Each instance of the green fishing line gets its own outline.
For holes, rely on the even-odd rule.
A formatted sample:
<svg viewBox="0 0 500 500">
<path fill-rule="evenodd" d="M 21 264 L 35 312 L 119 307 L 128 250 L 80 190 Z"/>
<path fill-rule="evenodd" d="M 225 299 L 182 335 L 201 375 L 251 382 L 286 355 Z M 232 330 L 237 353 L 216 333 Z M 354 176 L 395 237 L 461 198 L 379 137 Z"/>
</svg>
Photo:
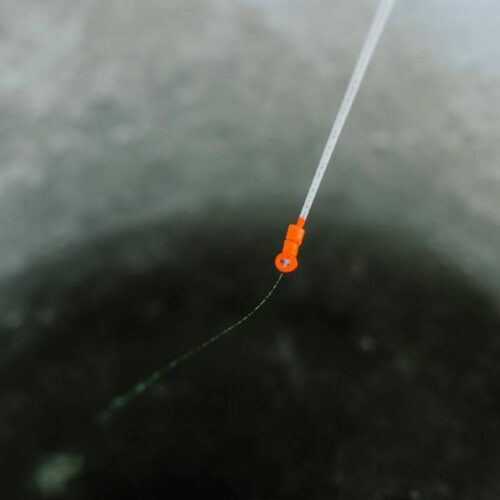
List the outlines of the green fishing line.
<svg viewBox="0 0 500 500">
<path fill-rule="evenodd" d="M 270 298 L 278 286 L 284 274 L 280 274 L 274 284 L 265 296 L 252 310 L 228 327 L 214 335 L 194 348 L 188 351 L 171 361 L 167 365 L 152 373 L 146 378 L 132 387 L 129 391 L 114 398 L 106 409 L 101 412 L 98 416 L 98 421 L 102 423 L 109 421 L 116 412 L 126 406 L 133 400 L 142 394 L 153 384 L 163 376 L 205 349 L 215 342 L 233 331 L 252 317 Z"/>
</svg>

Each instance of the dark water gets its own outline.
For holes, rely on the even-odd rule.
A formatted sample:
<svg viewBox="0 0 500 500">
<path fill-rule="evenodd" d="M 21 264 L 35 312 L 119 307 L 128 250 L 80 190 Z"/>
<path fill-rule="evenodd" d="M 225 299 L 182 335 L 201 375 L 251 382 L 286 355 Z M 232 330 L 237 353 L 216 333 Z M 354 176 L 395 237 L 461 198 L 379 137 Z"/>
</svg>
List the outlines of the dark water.
<svg viewBox="0 0 500 500">
<path fill-rule="evenodd" d="M 0 466 L 2 470 L 2 498 L 30 500 L 46 496 L 64 499 L 148 499 L 213 497 L 223 499 L 495 499 L 500 492 L 497 473 L 500 455 L 499 359 L 500 354 L 499 317 L 495 305 L 441 258 L 423 249 L 407 235 L 339 220 L 314 221 L 304 247 L 300 271 L 284 279 L 272 301 L 247 325 L 161 381 L 104 427 L 95 424 L 95 415 L 116 395 L 156 368 L 234 320 L 258 301 L 276 277 L 272 262 L 283 221 L 274 221 L 257 210 L 256 218 L 241 231 L 245 213 L 206 220 L 170 220 L 101 239 L 38 264 L 4 290 L 22 313 L 3 333 L 5 355 L 0 374 Z M 43 464 L 58 454 L 77 457 L 78 467 L 53 490 L 41 479 Z"/>
</svg>

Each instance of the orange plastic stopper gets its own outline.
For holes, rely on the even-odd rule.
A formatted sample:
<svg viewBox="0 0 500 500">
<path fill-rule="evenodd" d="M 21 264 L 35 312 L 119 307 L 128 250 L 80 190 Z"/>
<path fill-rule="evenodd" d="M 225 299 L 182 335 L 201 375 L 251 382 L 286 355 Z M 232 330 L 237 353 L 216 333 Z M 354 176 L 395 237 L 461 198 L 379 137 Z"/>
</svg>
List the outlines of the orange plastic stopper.
<svg viewBox="0 0 500 500">
<path fill-rule="evenodd" d="M 295 271 L 298 266 L 297 256 L 305 234 L 305 230 L 303 228 L 305 223 L 305 219 L 299 217 L 297 224 L 290 224 L 288 228 L 283 246 L 282 252 L 277 255 L 275 259 L 275 265 L 278 270 L 283 273 L 289 273 Z"/>
</svg>

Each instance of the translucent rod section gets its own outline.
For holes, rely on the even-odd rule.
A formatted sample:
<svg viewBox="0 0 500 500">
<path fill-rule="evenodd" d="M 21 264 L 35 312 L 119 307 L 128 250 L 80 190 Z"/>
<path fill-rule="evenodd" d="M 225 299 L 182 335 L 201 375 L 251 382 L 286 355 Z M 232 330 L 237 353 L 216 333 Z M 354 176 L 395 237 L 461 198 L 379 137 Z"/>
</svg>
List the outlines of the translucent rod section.
<svg viewBox="0 0 500 500">
<path fill-rule="evenodd" d="M 379 40 L 396 1 L 394 0 L 381 0 L 363 47 L 360 54 L 342 102 L 331 131 L 302 209 L 300 215 L 305 220 L 308 216 L 310 210 L 316 196 L 317 192 L 336 146 L 341 133 L 367 69 Z"/>
</svg>

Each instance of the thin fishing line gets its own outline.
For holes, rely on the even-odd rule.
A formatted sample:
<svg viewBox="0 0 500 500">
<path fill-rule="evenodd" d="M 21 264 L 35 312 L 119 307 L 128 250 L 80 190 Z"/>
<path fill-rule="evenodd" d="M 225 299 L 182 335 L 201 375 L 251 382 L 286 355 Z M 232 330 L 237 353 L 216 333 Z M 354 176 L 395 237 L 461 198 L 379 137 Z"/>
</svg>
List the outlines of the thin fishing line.
<svg viewBox="0 0 500 500">
<path fill-rule="evenodd" d="M 110 420 L 117 411 L 123 408 L 136 398 L 142 394 L 153 384 L 166 374 L 176 369 L 183 363 L 187 361 L 223 337 L 226 336 L 247 321 L 257 312 L 258 312 L 271 297 L 275 291 L 283 277 L 281 273 L 274 284 L 269 291 L 259 303 L 249 312 L 243 316 L 237 321 L 223 330 L 217 333 L 208 339 L 192 349 L 179 356 L 135 385 L 127 392 L 114 398 L 106 409 L 101 412 L 97 418 L 100 423 L 104 423 Z"/>
</svg>

